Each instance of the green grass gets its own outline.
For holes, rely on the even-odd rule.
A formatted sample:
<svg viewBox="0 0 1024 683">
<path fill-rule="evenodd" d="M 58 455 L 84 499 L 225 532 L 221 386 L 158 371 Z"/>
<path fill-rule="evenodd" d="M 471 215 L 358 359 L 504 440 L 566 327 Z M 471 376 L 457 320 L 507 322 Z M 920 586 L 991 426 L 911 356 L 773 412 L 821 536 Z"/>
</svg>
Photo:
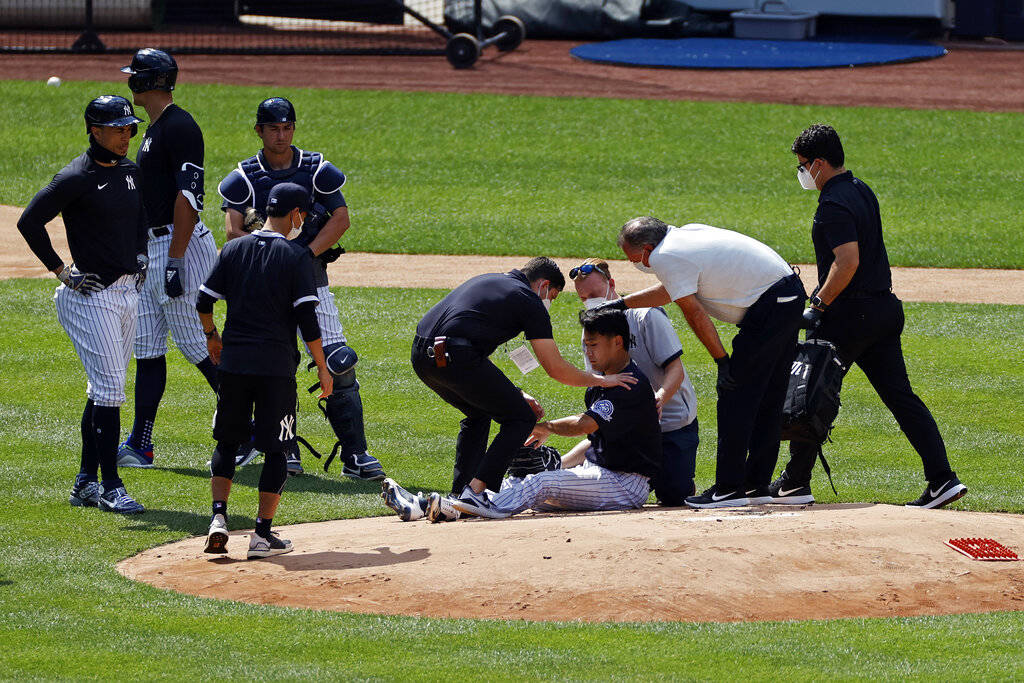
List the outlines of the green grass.
<svg viewBox="0 0 1024 683">
<path fill-rule="evenodd" d="M 736 624 L 537 624 L 363 616 L 255 606 L 188 597 L 128 581 L 113 569 L 114 562 L 145 548 L 204 532 L 209 508 L 206 462 L 212 445 L 208 431 L 213 398 L 199 374 L 174 351 L 169 357 L 169 385 L 156 430 L 158 470 L 123 472 L 129 490 L 150 509 L 142 517 L 126 518 L 66 505 L 66 494 L 77 468 L 84 373 L 55 317 L 50 280 L 0 281 L 0 407 L 0 539 L 5 550 L 0 568 L 0 678 L 367 678 L 620 679 L 941 678 L 955 670 L 972 679 L 1024 678 L 1024 613 L 877 620 Z M 936 415 L 957 471 L 972 490 L 957 508 L 1024 512 L 1017 473 L 1024 444 L 1024 427 L 1014 409 L 1024 388 L 1024 367 L 1013 354 L 990 351 L 1024 347 L 1024 307 L 912 304 L 904 339 L 913 383 Z M 431 290 L 337 289 L 350 342 L 361 353 L 360 373 L 371 445 L 391 474 L 412 487 L 444 489 L 449 482 L 457 415 L 417 381 L 407 362 L 409 340 L 419 315 L 442 294 Z M 924 486 L 920 463 L 856 369 L 846 383 L 843 411 L 829 451 L 842 501 L 901 502 L 916 496 Z M 318 472 L 289 482 L 276 522 L 287 523 L 385 514 L 373 484 L 340 480 L 337 464 L 331 476 Z M 674 311 L 670 311 L 684 344 L 684 359 L 697 387 L 702 425 L 698 478 L 704 485 L 713 473 L 713 365 Z M 583 391 L 560 386 L 537 371 L 522 382 L 555 415 L 578 411 Z M 257 470 L 241 471 L 231 501 L 233 529 L 252 525 Z M 568 359 L 579 360 L 573 305 L 559 299 L 553 310 L 558 341 Z M 329 430 L 309 399 L 303 399 L 299 430 L 322 447 L 329 443 Z M 834 500 L 818 473 L 815 493 L 823 503 Z M 122 416 L 125 429 L 132 414 L 130 401 Z"/>
<path fill-rule="evenodd" d="M 242 158 L 255 152 L 259 144 L 251 129 L 257 102 L 271 94 L 291 97 L 299 111 L 298 146 L 322 151 L 350 176 L 345 190 L 354 223 L 345 243 L 351 249 L 380 252 L 581 255 L 617 256 L 613 238 L 625 219 L 651 213 L 671 223 L 704 222 L 745 232 L 767 243 L 792 262 L 812 261 L 809 231 L 817 194 L 800 190 L 789 145 L 805 126 L 821 120 L 835 125 L 845 140 L 849 167 L 875 189 L 882 208 L 889 256 L 895 265 L 1023 268 L 1024 254 L 1017 217 L 1024 213 L 1024 139 L 1016 133 L 1024 124 L 1022 114 L 750 104 L 523 97 L 244 87 L 190 84 L 186 74 L 176 97 L 202 124 L 207 146 L 207 221 L 220 235 L 223 222 L 215 185 Z M 0 141 L 0 202 L 23 206 L 55 172 L 86 146 L 81 115 L 87 101 L 100 93 L 128 93 L 115 70 L 104 83 L 67 82 L 57 90 L 36 82 L 0 81 L 0 114 L 6 130 Z"/>
</svg>

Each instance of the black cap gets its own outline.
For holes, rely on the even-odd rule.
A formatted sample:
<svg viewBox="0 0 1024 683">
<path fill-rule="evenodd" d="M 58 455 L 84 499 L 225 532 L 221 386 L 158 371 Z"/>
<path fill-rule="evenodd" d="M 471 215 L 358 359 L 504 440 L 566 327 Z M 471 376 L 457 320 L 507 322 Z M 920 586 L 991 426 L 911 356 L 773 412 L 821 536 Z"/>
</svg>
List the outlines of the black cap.
<svg viewBox="0 0 1024 683">
<path fill-rule="evenodd" d="M 265 100 L 260 103 L 257 109 L 256 124 L 259 125 L 263 124 L 295 122 L 296 118 L 295 109 L 290 101 L 281 97 L 273 97 Z"/>
<path fill-rule="evenodd" d="M 297 207 L 300 211 L 308 211 L 310 207 L 310 193 L 303 187 L 294 183 L 280 183 L 272 188 L 269 194 L 266 212 L 268 216 L 277 217 L 285 216 Z"/>
<path fill-rule="evenodd" d="M 100 126 L 115 127 L 132 125 L 132 136 L 137 134 L 137 124 L 143 121 L 136 117 L 131 103 L 123 97 L 119 96 L 104 95 L 94 99 L 87 105 L 84 116 L 86 124 L 86 132 L 89 133 L 89 126 Z"/>
<path fill-rule="evenodd" d="M 173 57 L 161 50 L 153 48 L 142 48 L 133 57 L 131 65 L 120 68 L 122 72 L 130 75 L 129 82 L 129 88 L 134 94 L 156 89 L 163 90 L 170 92 L 174 90 L 178 69 L 177 65 Z"/>
</svg>

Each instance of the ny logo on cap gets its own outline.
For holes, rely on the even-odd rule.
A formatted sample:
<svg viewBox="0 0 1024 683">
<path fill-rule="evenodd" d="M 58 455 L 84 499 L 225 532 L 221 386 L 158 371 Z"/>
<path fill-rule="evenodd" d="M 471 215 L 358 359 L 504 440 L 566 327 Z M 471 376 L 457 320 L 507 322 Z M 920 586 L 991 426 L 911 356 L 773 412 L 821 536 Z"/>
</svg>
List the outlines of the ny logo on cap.
<svg viewBox="0 0 1024 683">
<path fill-rule="evenodd" d="M 124 116 L 128 116 L 132 115 L 131 107 L 129 105 L 125 105 L 124 108 Z"/>
</svg>

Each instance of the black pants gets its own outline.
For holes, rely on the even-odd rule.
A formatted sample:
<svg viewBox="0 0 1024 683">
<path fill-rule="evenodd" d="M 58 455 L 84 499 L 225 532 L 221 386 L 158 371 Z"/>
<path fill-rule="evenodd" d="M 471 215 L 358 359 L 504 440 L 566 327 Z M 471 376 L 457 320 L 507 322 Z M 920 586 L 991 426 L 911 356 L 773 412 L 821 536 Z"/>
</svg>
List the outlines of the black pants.
<svg viewBox="0 0 1024 683">
<path fill-rule="evenodd" d="M 905 321 L 902 303 L 892 292 L 868 298 L 838 299 L 827 311 L 819 328 L 810 337 L 829 340 L 836 346 L 841 362 L 849 369 L 854 362 L 859 366 L 908 439 L 923 461 L 927 481 L 937 484 L 943 483 L 953 476 L 943 440 L 933 417 L 925 404 L 911 389 L 900 340 Z M 785 468 L 786 476 L 796 484 L 809 484 L 817 450 L 815 445 L 805 442 L 790 442 L 790 461 Z"/>
<path fill-rule="evenodd" d="M 746 490 L 769 485 L 777 461 L 780 444 L 781 417 L 806 295 L 798 276 L 791 275 L 772 285 L 747 311 L 733 340 L 730 370 L 737 387 L 718 392 L 717 415 L 718 436 L 716 474 L 716 484 L 720 491 L 733 491 L 745 486 Z"/>
<path fill-rule="evenodd" d="M 467 416 L 461 421 L 456 447 L 452 492 L 458 496 L 474 477 L 483 480 L 489 489 L 498 490 L 511 459 L 532 431 L 536 423 L 536 416 L 518 388 L 489 360 L 469 347 L 449 348 L 450 359 L 447 367 L 438 368 L 433 358 L 427 356 L 427 345 L 414 343 L 411 360 L 415 372 L 425 384 L 447 402 Z M 489 448 L 487 442 L 492 420 L 501 426 Z"/>
</svg>

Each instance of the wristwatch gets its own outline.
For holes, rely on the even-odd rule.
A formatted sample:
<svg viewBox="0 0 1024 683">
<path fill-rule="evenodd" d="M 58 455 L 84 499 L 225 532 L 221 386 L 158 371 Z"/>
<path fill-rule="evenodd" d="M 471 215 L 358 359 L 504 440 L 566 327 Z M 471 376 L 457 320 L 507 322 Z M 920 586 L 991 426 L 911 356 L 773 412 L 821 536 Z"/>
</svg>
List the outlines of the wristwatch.
<svg viewBox="0 0 1024 683">
<path fill-rule="evenodd" d="M 825 311 L 829 306 L 823 302 L 819 296 L 815 295 L 811 297 L 809 304 L 812 308 L 815 308 L 821 311 Z"/>
</svg>

